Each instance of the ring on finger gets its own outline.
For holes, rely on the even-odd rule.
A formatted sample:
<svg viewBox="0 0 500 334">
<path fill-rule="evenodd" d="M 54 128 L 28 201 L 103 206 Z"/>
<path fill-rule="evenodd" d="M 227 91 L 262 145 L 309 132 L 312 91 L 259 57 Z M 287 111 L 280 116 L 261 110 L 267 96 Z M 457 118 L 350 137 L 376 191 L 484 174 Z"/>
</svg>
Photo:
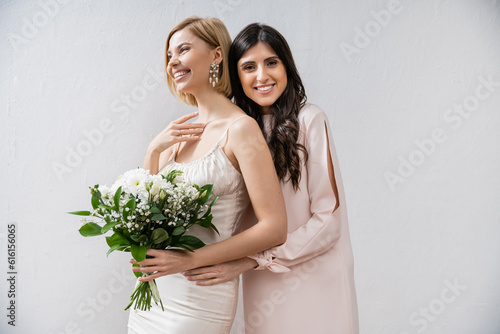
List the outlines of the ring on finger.
<svg viewBox="0 0 500 334">
<path fill-rule="evenodd" d="M 176 130 L 178 131 L 178 136 L 181 136 L 181 131 L 180 130 Z"/>
</svg>

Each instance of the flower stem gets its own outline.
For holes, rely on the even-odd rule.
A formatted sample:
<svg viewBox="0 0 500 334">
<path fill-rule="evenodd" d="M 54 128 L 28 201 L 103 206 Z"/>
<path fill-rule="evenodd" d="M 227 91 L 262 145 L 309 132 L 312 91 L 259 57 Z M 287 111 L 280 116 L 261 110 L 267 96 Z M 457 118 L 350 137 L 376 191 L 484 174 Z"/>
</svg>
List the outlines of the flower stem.
<svg viewBox="0 0 500 334">
<path fill-rule="evenodd" d="M 164 307 L 160 297 L 158 289 L 155 280 L 147 282 L 139 282 L 132 293 L 130 298 L 130 302 L 124 310 L 128 310 L 133 304 L 133 309 L 139 309 L 143 311 L 149 311 L 151 308 L 151 296 L 157 306 L 159 303 L 164 312 Z M 143 273 L 141 277 L 146 277 L 150 275 L 147 273 Z"/>
</svg>

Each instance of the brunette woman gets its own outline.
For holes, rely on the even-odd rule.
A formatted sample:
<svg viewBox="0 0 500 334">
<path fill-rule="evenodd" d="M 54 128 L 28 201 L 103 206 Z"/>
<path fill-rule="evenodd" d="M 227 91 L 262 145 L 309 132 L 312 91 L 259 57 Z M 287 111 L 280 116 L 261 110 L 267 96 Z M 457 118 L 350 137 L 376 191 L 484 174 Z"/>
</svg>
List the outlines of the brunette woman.
<svg viewBox="0 0 500 334">
<path fill-rule="evenodd" d="M 256 120 L 262 130 L 271 151 L 285 200 L 288 220 L 288 238 L 284 244 L 247 257 L 213 266 L 191 270 L 185 273 L 189 280 L 196 280 L 198 285 L 210 285 L 228 281 L 243 273 L 243 295 L 246 333 L 259 334 L 281 333 L 294 334 L 312 333 L 317 334 L 355 334 L 359 333 L 357 304 L 353 268 L 353 256 L 350 239 L 344 191 L 328 119 L 323 110 L 312 104 L 307 104 L 305 90 L 297 70 L 289 47 L 283 36 L 273 28 L 260 24 L 251 24 L 241 31 L 234 40 L 230 52 L 230 74 L 236 104 Z"/>
</svg>

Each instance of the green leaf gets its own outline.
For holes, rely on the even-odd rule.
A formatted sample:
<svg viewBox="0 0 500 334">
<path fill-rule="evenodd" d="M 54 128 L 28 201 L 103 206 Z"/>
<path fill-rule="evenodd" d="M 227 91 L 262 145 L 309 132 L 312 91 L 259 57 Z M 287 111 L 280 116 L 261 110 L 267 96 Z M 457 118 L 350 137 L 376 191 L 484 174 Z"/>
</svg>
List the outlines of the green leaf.
<svg viewBox="0 0 500 334">
<path fill-rule="evenodd" d="M 76 211 L 72 212 L 68 212 L 68 214 L 70 214 L 82 216 L 89 216 L 91 215 L 90 211 Z"/>
<path fill-rule="evenodd" d="M 166 178 L 168 182 L 172 183 L 173 181 L 177 176 L 182 174 L 182 171 L 178 170 L 173 170 L 169 172 L 165 178 Z"/>
<path fill-rule="evenodd" d="M 175 237 L 176 236 L 184 234 L 186 231 L 186 230 L 183 226 L 179 226 L 175 228 L 172 233 Z"/>
<path fill-rule="evenodd" d="M 180 226 L 184 224 L 186 222 L 184 220 L 180 219 L 181 220 L 177 220 L 175 223 L 176 226 Z"/>
<path fill-rule="evenodd" d="M 93 209 L 97 209 L 100 203 L 99 198 L 97 196 L 93 195 L 92 194 L 91 201 Z"/>
<path fill-rule="evenodd" d="M 205 219 L 201 220 L 196 224 L 200 226 L 201 226 L 205 228 L 209 228 L 211 223 L 209 220 Z"/>
<path fill-rule="evenodd" d="M 217 197 L 219 196 L 215 197 L 208 207 L 208 209 L 207 209 L 202 217 L 202 219 L 203 219 L 209 216 L 211 213 L 212 206 L 216 203 L 219 197 Z"/>
<path fill-rule="evenodd" d="M 210 228 L 214 230 L 219 236 L 220 234 L 218 230 L 214 224 L 212 222 L 212 215 L 208 216 L 210 217 L 206 217 L 199 222 L 197 224 L 201 226 L 206 228 Z"/>
<path fill-rule="evenodd" d="M 120 186 L 116 191 L 114 195 L 114 202 L 116 210 L 118 210 L 119 209 L 120 199 L 122 191 L 122 187 Z"/>
<path fill-rule="evenodd" d="M 106 255 L 109 256 L 113 251 L 118 250 L 123 251 L 128 247 L 130 246 L 119 245 L 117 244 L 113 246 L 108 250 L 108 251 Z"/>
<path fill-rule="evenodd" d="M 82 226 L 79 230 L 80 234 L 85 237 L 102 235 L 101 228 L 98 224 L 91 222 Z"/>
<path fill-rule="evenodd" d="M 160 213 L 158 213 L 154 214 L 151 218 L 151 220 L 166 220 L 167 218 L 167 217 Z"/>
<path fill-rule="evenodd" d="M 209 184 L 206 185 L 200 188 L 200 194 L 199 203 L 203 205 L 204 204 L 206 203 L 211 196 L 213 192 L 213 185 Z"/>
<path fill-rule="evenodd" d="M 219 198 L 219 196 L 216 196 L 209 206 L 210 210 L 212 206 L 215 205 Z"/>
<path fill-rule="evenodd" d="M 205 243 L 203 242 L 198 238 L 194 236 L 183 236 L 179 239 L 179 243 L 189 246 L 195 249 L 201 248 L 201 247 L 205 246 Z"/>
<path fill-rule="evenodd" d="M 127 230 L 129 229 L 125 229 L 121 230 L 121 233 L 125 238 L 130 239 L 130 235 L 131 236 L 129 231 Z"/>
<path fill-rule="evenodd" d="M 212 223 L 211 222 L 210 226 L 220 237 L 220 234 L 218 230 L 214 224 Z"/>
<path fill-rule="evenodd" d="M 147 236 L 143 234 L 144 235 L 132 235 L 131 238 L 134 242 L 138 242 L 138 243 L 142 242 L 147 241 Z"/>
<path fill-rule="evenodd" d="M 136 277 L 138 278 L 142 276 L 142 272 L 133 272 Z M 133 267 L 140 267 L 140 265 L 138 264 L 133 264 Z"/>
<path fill-rule="evenodd" d="M 152 238 L 152 243 L 154 244 L 158 244 L 168 239 L 169 237 L 169 236 L 166 230 L 162 228 L 158 228 L 154 230 L 153 231 L 151 236 Z"/>
<path fill-rule="evenodd" d="M 161 213 L 161 211 L 158 207 L 154 206 L 152 206 L 149 211 L 152 213 Z"/>
<path fill-rule="evenodd" d="M 98 207 L 99 208 L 110 210 L 113 209 L 109 206 L 104 204 L 99 204 Z"/>
<path fill-rule="evenodd" d="M 212 228 L 219 236 L 220 234 L 218 230 L 214 224 L 212 223 L 213 217 L 211 214 L 205 214 L 197 224 L 203 227 L 208 228 Z M 209 207 L 209 209 L 207 212 L 211 209 Z"/>
<path fill-rule="evenodd" d="M 127 204 L 125 205 L 129 207 L 131 212 L 135 211 L 136 205 L 136 200 L 135 198 L 131 198 L 127 203 Z"/>
<path fill-rule="evenodd" d="M 146 257 L 146 253 L 148 248 L 145 246 L 141 246 L 134 244 L 132 244 L 131 247 L 131 252 L 134 259 L 138 262 L 139 262 L 143 261 Z"/>
<path fill-rule="evenodd" d="M 121 222 L 117 221 L 114 221 L 116 222 L 109 222 L 104 225 L 101 229 L 102 234 L 106 233 L 108 231 L 112 228 L 119 223 Z"/>
<path fill-rule="evenodd" d="M 136 206 L 136 202 L 135 198 L 132 198 L 125 204 L 124 209 L 122 215 L 125 221 L 128 221 L 128 217 L 133 214 L 134 211 Z M 130 210 L 125 210 L 127 208 Z"/>
<path fill-rule="evenodd" d="M 121 246 L 128 246 L 130 245 L 130 241 L 124 236 L 118 232 L 115 232 L 114 234 L 108 237 L 106 237 L 106 241 L 108 245 L 108 246 L 112 247 L 116 245 Z"/>
</svg>

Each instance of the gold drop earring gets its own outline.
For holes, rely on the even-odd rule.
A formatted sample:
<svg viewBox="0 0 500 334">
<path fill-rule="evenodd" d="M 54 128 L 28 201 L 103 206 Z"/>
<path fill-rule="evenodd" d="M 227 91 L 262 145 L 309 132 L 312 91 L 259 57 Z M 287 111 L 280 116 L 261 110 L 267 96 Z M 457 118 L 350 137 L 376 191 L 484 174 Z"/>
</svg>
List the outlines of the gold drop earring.
<svg viewBox="0 0 500 334">
<path fill-rule="evenodd" d="M 209 83 L 211 83 L 214 88 L 217 82 L 218 83 L 219 68 L 219 64 L 216 62 L 212 62 L 210 66 L 210 72 L 209 79 Z"/>
</svg>

